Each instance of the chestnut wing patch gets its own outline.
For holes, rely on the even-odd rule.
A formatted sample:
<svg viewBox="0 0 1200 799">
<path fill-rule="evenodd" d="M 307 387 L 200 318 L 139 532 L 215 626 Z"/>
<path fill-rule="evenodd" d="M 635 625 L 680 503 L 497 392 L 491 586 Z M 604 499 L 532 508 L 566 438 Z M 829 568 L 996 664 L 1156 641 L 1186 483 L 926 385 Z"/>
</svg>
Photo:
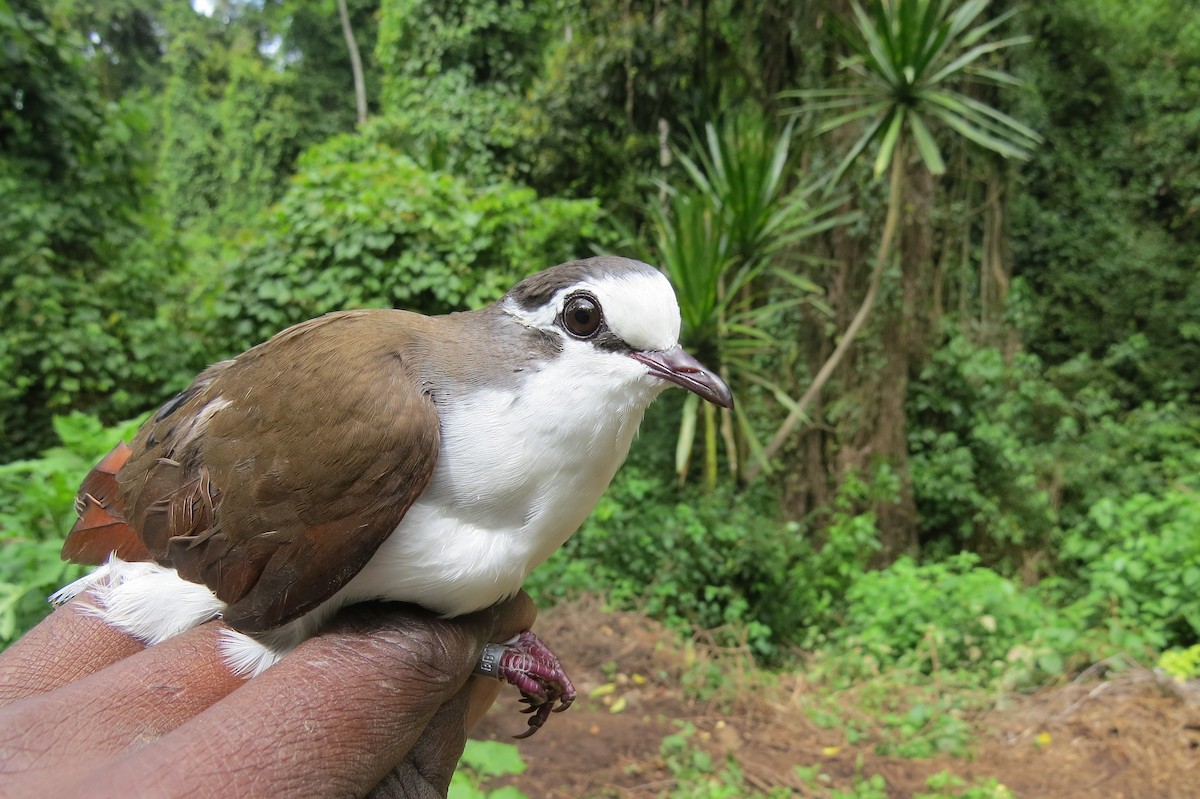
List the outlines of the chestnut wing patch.
<svg viewBox="0 0 1200 799">
<path fill-rule="evenodd" d="M 148 560 L 150 555 L 137 533 L 125 523 L 116 474 L 129 458 L 133 451 L 123 442 L 119 442 L 86 476 L 76 496 L 75 507 L 78 517 L 65 542 L 61 554 L 63 559 L 79 563 L 100 565 L 112 554 L 126 561 Z"/>
</svg>

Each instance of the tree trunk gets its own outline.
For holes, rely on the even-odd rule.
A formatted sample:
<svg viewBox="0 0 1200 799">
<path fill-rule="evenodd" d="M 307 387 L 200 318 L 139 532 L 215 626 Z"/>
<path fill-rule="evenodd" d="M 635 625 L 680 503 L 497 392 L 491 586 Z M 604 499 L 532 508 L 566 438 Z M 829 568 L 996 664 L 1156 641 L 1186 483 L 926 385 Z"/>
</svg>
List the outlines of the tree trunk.
<svg viewBox="0 0 1200 799">
<path fill-rule="evenodd" d="M 351 24 L 346 0 L 337 0 L 337 4 L 344 38 L 346 42 L 350 57 L 355 94 L 358 125 L 363 125 L 367 120 L 367 104 L 363 69 L 359 50 Z"/>
<path fill-rule="evenodd" d="M 931 223 L 934 188 L 933 175 L 919 167 L 908 179 L 906 198 L 911 213 L 906 214 L 900 237 L 901 288 L 898 305 L 890 307 L 884 319 L 882 341 L 884 364 L 874 391 L 879 398 L 879 413 L 868 446 L 873 456 L 888 462 L 899 480 L 899 493 L 896 502 L 882 503 L 875 509 L 881 540 L 880 560 L 889 563 L 904 554 L 915 554 L 919 551 L 918 521 L 909 466 L 906 402 L 909 380 L 925 362 L 932 333 L 936 323 L 929 299 L 935 294 L 933 283 L 936 278 L 932 265 L 934 247 Z"/>
</svg>

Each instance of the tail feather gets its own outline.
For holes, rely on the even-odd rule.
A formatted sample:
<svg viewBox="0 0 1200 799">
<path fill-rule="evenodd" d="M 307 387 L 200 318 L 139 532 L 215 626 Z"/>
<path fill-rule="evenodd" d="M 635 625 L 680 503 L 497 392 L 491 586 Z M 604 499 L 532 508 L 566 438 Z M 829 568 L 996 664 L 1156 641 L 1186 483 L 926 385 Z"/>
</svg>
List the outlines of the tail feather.
<svg viewBox="0 0 1200 799">
<path fill-rule="evenodd" d="M 80 517 L 70 531 L 61 553 L 64 560 L 87 564 L 102 564 L 114 553 L 124 561 L 150 560 L 151 556 L 136 532 L 126 524 L 116 474 L 133 453 L 131 449 L 122 441 L 94 467 L 84 480 L 76 498 L 76 510 Z"/>
</svg>

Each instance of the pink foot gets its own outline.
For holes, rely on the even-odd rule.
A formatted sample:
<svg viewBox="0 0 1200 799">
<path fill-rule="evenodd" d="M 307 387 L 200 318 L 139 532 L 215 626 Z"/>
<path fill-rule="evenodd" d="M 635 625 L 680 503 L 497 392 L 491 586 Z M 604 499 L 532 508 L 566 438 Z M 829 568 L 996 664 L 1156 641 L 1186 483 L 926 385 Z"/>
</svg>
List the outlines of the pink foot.
<svg viewBox="0 0 1200 799">
<path fill-rule="evenodd" d="M 526 738 L 542 727 L 551 712 L 560 712 L 567 709 L 576 698 L 576 690 L 555 654 L 530 631 L 523 631 L 514 642 L 506 645 L 489 644 L 485 649 L 477 672 L 503 680 L 517 687 L 522 693 L 522 701 L 530 706 L 521 712 L 533 714 L 528 721 L 528 729 L 515 738 Z"/>
</svg>

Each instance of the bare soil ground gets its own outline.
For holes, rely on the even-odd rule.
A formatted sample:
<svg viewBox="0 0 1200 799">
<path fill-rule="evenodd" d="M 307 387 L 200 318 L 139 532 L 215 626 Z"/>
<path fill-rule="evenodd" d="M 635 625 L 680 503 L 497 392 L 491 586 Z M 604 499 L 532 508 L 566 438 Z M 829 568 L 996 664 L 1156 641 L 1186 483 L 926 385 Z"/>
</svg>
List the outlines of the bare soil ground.
<svg viewBox="0 0 1200 799">
<path fill-rule="evenodd" d="M 928 777 L 946 770 L 967 780 L 995 778 L 1021 799 L 1195 799 L 1200 796 L 1200 688 L 1181 685 L 1146 670 L 1130 670 L 1103 678 L 1093 675 L 1030 695 L 993 696 L 965 715 L 972 744 L 964 755 L 912 759 L 876 754 L 877 738 L 848 745 L 844 729 L 817 727 L 805 710 L 830 699 L 800 674 L 763 675 L 739 659 L 704 646 L 681 643 L 677 635 L 640 614 L 604 612 L 599 602 L 586 600 L 557 607 L 541 617 L 535 629 L 557 652 L 580 690 L 581 700 L 565 713 L 555 714 L 541 731 L 518 745 L 528 768 L 523 774 L 493 785 L 513 784 L 532 798 L 651 797 L 670 792 L 674 778 L 659 752 L 664 737 L 679 732 L 681 722 L 695 725 L 690 744 L 710 752 L 718 763 L 729 757 L 740 767 L 747 785 L 758 790 L 785 785 L 801 796 L 824 796 L 830 788 L 848 788 L 858 776 L 882 775 L 890 797 L 908 797 L 925 790 Z M 506 690 L 475 736 L 505 741 L 525 727 L 515 696 Z M 683 688 L 716 664 L 727 684 L 714 693 Z M 817 766 L 831 779 L 817 793 L 795 773 L 795 766 Z"/>
</svg>

